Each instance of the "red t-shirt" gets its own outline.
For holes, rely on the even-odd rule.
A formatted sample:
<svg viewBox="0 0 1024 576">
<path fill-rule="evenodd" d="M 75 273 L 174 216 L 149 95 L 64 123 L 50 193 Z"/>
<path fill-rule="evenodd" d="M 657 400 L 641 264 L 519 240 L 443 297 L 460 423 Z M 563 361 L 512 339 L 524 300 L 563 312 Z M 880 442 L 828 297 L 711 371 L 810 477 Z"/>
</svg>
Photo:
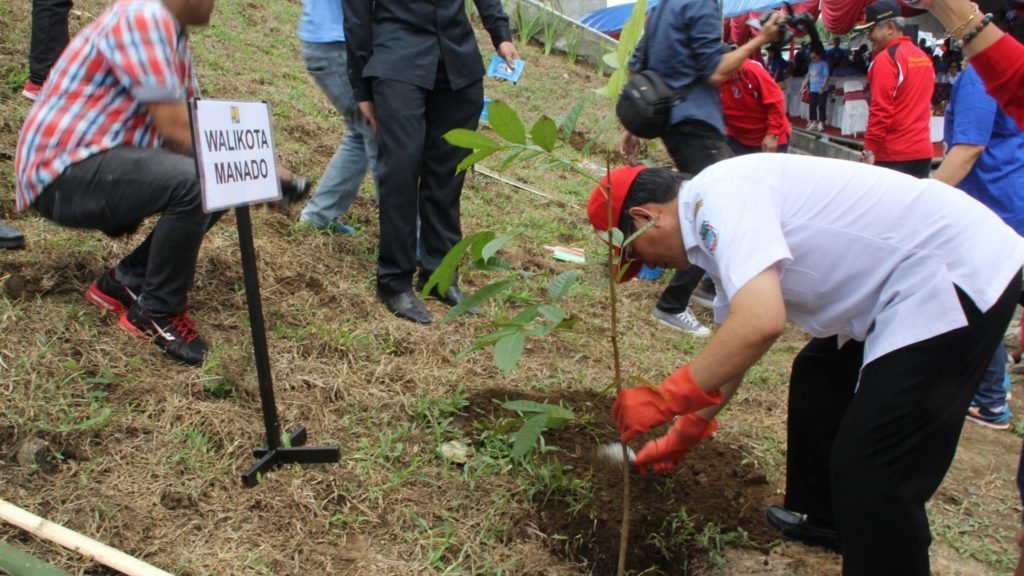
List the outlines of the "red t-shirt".
<svg viewBox="0 0 1024 576">
<path fill-rule="evenodd" d="M 720 86 L 720 91 L 727 136 L 731 137 L 746 146 L 759 147 L 767 134 L 777 135 L 779 146 L 786 144 L 791 134 L 791 129 L 786 115 L 784 95 L 769 73 L 758 62 L 748 59 L 743 62 L 741 68 L 727 78 Z"/>
</svg>

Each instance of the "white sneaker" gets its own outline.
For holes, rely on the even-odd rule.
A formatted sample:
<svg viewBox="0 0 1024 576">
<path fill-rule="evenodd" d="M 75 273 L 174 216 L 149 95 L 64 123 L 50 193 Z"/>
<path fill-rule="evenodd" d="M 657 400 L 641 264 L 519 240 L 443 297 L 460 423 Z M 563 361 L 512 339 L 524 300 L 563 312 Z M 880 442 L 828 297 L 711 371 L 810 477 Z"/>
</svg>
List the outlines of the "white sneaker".
<svg viewBox="0 0 1024 576">
<path fill-rule="evenodd" d="M 689 307 L 682 312 L 673 314 L 674 313 L 665 312 L 657 308 L 653 309 L 651 314 L 653 318 L 663 325 L 678 331 L 700 338 L 705 338 L 711 335 L 712 331 L 701 323 L 695 316 Z"/>
</svg>

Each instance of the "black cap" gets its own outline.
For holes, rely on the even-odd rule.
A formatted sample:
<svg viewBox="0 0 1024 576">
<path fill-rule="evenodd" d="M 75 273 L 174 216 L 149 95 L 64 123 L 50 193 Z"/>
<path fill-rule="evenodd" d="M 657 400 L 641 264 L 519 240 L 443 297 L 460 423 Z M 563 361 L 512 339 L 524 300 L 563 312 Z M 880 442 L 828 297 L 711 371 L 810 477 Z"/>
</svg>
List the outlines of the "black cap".
<svg viewBox="0 0 1024 576">
<path fill-rule="evenodd" d="M 862 30 L 870 27 L 882 21 L 902 16 L 902 9 L 899 3 L 895 0 L 881 0 L 868 5 L 865 10 L 866 17 L 864 23 L 855 27 L 854 30 Z"/>
</svg>

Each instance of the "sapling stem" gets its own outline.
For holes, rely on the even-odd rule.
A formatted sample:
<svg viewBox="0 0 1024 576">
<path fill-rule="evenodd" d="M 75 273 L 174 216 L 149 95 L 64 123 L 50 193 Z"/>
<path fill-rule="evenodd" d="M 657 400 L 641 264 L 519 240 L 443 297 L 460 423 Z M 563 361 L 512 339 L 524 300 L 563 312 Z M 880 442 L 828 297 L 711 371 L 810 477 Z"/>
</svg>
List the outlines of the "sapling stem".
<svg viewBox="0 0 1024 576">
<path fill-rule="evenodd" d="M 621 260 L 623 245 L 616 254 L 614 242 L 609 242 L 608 259 L 608 272 L 610 300 L 610 335 L 613 355 L 614 373 L 614 382 L 616 386 L 616 393 L 621 392 L 623 379 L 622 379 L 617 327 L 617 296 L 618 272 L 616 264 Z M 629 448 L 626 442 L 621 442 L 623 478 L 623 506 L 617 572 L 617 576 L 624 576 L 628 546 L 630 499 L 630 467 Z M 608 216 L 608 223 L 613 222 L 612 206 L 611 173 L 610 161 L 606 156 L 606 178 L 609 187 Z M 609 229 L 609 240 L 613 237 Z"/>
</svg>

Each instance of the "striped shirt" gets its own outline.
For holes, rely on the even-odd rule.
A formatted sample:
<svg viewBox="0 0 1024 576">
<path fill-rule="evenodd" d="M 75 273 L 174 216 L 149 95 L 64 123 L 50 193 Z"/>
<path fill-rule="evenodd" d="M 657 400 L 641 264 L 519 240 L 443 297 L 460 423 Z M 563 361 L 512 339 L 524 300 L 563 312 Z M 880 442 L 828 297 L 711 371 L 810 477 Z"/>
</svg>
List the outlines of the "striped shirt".
<svg viewBox="0 0 1024 576">
<path fill-rule="evenodd" d="M 149 103 L 181 101 L 199 95 L 185 32 L 160 0 L 118 0 L 96 20 L 80 32 L 69 44 L 55 65 L 37 102 L 30 111 L 19 136 L 15 161 L 17 210 L 24 211 L 69 166 L 99 153 L 121 146 L 159 148 L 162 141 L 145 106 Z"/>
</svg>

